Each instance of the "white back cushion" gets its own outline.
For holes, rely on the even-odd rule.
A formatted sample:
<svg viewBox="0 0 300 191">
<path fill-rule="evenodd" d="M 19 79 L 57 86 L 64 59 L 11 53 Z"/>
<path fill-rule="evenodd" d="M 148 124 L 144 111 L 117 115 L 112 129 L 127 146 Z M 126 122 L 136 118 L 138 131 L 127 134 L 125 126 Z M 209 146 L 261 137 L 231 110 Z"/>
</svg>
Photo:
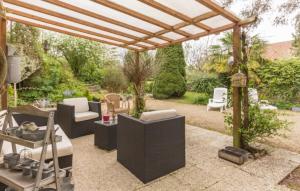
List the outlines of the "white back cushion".
<svg viewBox="0 0 300 191">
<path fill-rule="evenodd" d="M 215 88 L 214 90 L 214 94 L 213 96 L 214 102 L 220 102 L 224 103 L 225 102 L 226 104 L 227 100 L 227 89 L 225 88 Z"/>
<path fill-rule="evenodd" d="M 153 121 L 158 120 L 171 118 L 177 116 L 177 113 L 175 109 L 171 109 L 169 110 L 162 110 L 147 112 L 143 112 L 140 118 L 140 120 L 147 121 Z"/>
<path fill-rule="evenodd" d="M 63 100 L 63 104 L 70 105 L 76 106 L 75 107 L 75 113 L 80 112 L 85 112 L 89 111 L 89 107 L 87 98 L 83 97 L 79 97 L 81 98 L 71 98 L 65 99 Z"/>
</svg>

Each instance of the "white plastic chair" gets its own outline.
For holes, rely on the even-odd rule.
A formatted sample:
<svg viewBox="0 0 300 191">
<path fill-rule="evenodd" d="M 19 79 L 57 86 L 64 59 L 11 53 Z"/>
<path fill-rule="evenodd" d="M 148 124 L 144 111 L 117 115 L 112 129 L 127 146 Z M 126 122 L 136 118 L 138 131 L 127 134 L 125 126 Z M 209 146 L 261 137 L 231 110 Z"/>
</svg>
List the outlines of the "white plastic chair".
<svg viewBox="0 0 300 191">
<path fill-rule="evenodd" d="M 213 98 L 208 100 L 210 101 L 209 102 L 207 106 L 207 111 L 211 110 L 209 109 L 212 108 L 216 108 L 220 109 L 220 112 L 223 112 L 223 110 L 226 110 L 227 102 L 227 92 L 228 92 L 226 88 L 215 88 L 214 91 Z"/>
<path fill-rule="evenodd" d="M 268 100 L 259 100 L 257 89 L 253 88 L 249 88 L 248 91 L 249 96 L 249 100 L 251 104 L 258 104 L 261 111 L 262 110 L 277 110 L 277 107 L 269 104 Z"/>
</svg>

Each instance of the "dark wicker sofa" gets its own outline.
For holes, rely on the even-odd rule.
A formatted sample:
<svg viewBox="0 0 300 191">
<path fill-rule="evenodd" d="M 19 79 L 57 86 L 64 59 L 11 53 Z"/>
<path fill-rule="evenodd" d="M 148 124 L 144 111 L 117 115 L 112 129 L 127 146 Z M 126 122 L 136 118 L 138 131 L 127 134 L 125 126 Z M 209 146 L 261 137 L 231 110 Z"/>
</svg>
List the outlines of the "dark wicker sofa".
<svg viewBox="0 0 300 191">
<path fill-rule="evenodd" d="M 145 183 L 170 173 L 180 168 L 185 166 L 185 116 L 178 116 L 171 118 L 162 120 L 147 122 L 142 121 L 124 114 L 118 115 L 117 140 L 117 160 L 144 183 Z"/>
<path fill-rule="evenodd" d="M 57 122 L 61 127 L 70 139 L 71 138 L 75 138 L 86 135 L 93 134 L 95 130 L 96 126 L 95 121 L 100 119 L 98 118 L 101 117 L 101 103 L 99 102 L 88 102 L 89 111 L 94 112 L 98 114 L 98 116 L 94 118 L 82 121 L 78 121 L 78 123 L 75 119 L 75 106 L 73 105 L 69 105 L 61 103 L 57 104 L 57 109 L 56 116 Z"/>
</svg>

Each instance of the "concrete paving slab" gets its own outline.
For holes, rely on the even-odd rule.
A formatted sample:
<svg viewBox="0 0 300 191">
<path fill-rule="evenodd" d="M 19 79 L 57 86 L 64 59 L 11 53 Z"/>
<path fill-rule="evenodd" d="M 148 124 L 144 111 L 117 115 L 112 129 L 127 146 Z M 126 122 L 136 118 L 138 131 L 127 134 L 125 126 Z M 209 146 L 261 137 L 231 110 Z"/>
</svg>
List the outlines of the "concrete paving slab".
<svg viewBox="0 0 300 191">
<path fill-rule="evenodd" d="M 129 191 L 133 190 L 144 191 L 148 190 L 161 191 L 196 191 L 200 190 L 211 191 L 272 191 L 284 191 L 291 190 L 286 187 L 276 184 L 297 166 L 300 164 L 300 154 L 295 153 L 282 149 L 270 148 L 270 155 L 258 160 L 251 160 L 241 166 L 229 162 L 218 158 L 217 154 L 218 150 L 226 146 L 231 145 L 232 138 L 230 136 L 192 126 L 186 125 L 186 167 L 146 184 L 144 184 L 140 181 L 116 160 L 117 155 L 117 151 L 107 152 L 98 148 L 93 145 L 94 137 L 91 135 L 72 140 L 74 148 L 74 173 L 75 191 L 82 191 L 89 190 L 98 191 Z"/>
</svg>

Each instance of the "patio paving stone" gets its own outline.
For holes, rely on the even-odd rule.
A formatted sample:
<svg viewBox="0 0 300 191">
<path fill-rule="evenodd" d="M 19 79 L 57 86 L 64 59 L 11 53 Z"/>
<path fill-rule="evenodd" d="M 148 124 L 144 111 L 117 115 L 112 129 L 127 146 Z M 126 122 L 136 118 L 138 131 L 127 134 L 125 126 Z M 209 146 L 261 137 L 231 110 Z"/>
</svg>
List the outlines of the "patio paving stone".
<svg viewBox="0 0 300 191">
<path fill-rule="evenodd" d="M 97 148 L 93 143 L 94 139 L 93 135 L 83 137 L 71 140 L 74 146 L 74 180 L 76 191 L 90 190 L 111 191 L 128 191 L 132 190 L 143 191 L 151 190 L 158 191 L 196 191 L 200 190 L 211 191 L 283 191 L 291 190 L 277 183 L 282 179 L 300 163 L 300 154 L 294 153 L 283 149 L 269 148 L 270 154 L 258 160 L 250 160 L 242 166 L 236 165 L 227 161 L 218 158 L 217 153 L 219 149 L 231 144 L 232 139 L 230 136 L 197 127 L 186 125 L 186 167 L 146 184 L 144 184 L 140 181 L 116 160 L 117 155 L 116 151 L 107 152 Z"/>
</svg>

